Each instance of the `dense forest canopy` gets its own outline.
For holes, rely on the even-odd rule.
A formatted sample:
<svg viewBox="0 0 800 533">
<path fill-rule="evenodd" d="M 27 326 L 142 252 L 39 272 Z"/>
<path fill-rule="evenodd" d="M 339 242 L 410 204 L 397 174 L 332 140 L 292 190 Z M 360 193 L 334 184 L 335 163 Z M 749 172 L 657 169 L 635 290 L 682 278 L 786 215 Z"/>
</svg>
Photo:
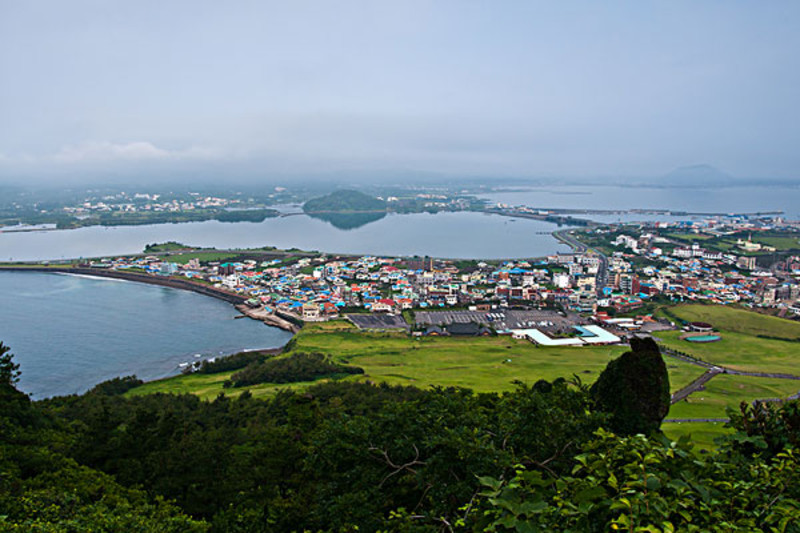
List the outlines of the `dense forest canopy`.
<svg viewBox="0 0 800 533">
<path fill-rule="evenodd" d="M 234 400 L 222 395 L 210 403 L 189 395 L 124 396 L 136 378 L 119 378 L 83 394 L 34 402 L 15 388 L 18 371 L 7 348 L 0 343 L 0 531 L 193 531 L 238 532 L 301 531 L 680 531 L 800 531 L 800 471 L 795 450 L 800 430 L 797 404 L 745 407 L 731 418 L 737 432 L 711 453 L 696 453 L 687 442 L 670 442 L 658 432 L 620 436 L 612 432 L 615 414 L 577 380 L 543 381 L 502 394 L 478 394 L 459 388 L 421 389 L 349 382 L 329 382 L 259 400 L 246 393 Z M 642 384 L 658 378 L 659 365 L 647 364 L 635 367 L 654 376 L 642 376 Z"/>
</svg>

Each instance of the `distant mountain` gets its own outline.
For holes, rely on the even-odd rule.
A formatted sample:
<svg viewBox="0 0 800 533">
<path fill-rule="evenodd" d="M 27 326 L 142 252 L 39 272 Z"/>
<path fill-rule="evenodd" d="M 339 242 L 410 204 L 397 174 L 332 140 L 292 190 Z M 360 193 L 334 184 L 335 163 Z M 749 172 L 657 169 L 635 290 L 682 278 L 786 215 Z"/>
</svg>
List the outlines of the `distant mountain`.
<svg viewBox="0 0 800 533">
<path fill-rule="evenodd" d="M 657 179 L 658 183 L 663 186 L 698 187 L 730 185 L 738 180 L 734 177 L 710 165 L 704 164 L 680 167 Z"/>
</svg>

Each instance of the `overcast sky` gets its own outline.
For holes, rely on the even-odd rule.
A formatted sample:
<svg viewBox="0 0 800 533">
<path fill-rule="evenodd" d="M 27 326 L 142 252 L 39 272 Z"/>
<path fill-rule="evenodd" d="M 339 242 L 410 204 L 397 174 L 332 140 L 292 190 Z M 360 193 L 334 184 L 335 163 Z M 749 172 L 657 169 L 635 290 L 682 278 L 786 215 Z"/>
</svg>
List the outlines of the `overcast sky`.
<svg viewBox="0 0 800 533">
<path fill-rule="evenodd" d="M 289 1 L 273 2 L 0 0 L 0 181 L 26 176 L 94 175 L 127 171 L 164 176 L 194 168 L 257 175 L 360 171 L 395 174 L 407 171 L 489 176 L 658 176 L 684 164 L 708 163 L 742 177 L 800 178 L 800 3 L 796 1 L 535 2 L 531 1 Z"/>
</svg>

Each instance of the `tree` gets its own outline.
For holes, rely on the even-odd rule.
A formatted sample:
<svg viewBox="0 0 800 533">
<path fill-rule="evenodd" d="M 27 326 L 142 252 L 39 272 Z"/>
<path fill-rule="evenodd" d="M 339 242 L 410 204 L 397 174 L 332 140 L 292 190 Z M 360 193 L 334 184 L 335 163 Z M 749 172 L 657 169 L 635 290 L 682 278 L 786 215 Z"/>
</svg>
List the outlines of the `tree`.
<svg viewBox="0 0 800 533">
<path fill-rule="evenodd" d="M 10 348 L 0 341 L 0 386 L 7 387 L 14 387 L 18 381 L 20 372 L 19 369 L 19 365 L 13 362 L 13 354 L 10 353 Z"/>
<path fill-rule="evenodd" d="M 32 412 L 28 395 L 15 389 L 20 374 L 19 365 L 15 363 L 9 347 L 0 342 L 0 440 L 14 432 L 15 425 L 33 425 L 39 417 Z"/>
<path fill-rule="evenodd" d="M 645 434 L 658 430 L 662 421 L 668 412 L 670 404 L 670 390 L 668 372 L 657 345 L 652 339 L 644 339 L 632 338 L 630 351 L 610 362 L 590 390 L 597 409 L 612 415 L 608 425 L 617 433 L 622 435 Z"/>
</svg>

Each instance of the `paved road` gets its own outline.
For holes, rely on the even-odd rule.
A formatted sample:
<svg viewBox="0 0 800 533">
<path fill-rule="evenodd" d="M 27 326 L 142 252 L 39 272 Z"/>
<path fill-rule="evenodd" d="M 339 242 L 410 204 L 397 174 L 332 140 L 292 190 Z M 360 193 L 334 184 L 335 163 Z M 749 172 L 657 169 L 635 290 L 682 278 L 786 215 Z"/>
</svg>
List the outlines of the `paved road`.
<svg viewBox="0 0 800 533">
<path fill-rule="evenodd" d="M 687 386 L 681 389 L 671 396 L 671 404 L 674 404 L 686 398 L 695 392 L 704 389 L 705 384 L 718 374 L 723 373 L 723 369 L 718 367 L 709 369 L 702 375 Z"/>
<path fill-rule="evenodd" d="M 599 257 L 600 262 L 596 278 L 597 295 L 602 297 L 602 289 L 608 284 L 608 258 L 598 250 L 592 249 L 591 251 Z M 577 253 L 584 253 L 590 250 L 588 246 L 577 239 L 569 232 L 574 230 L 564 229 L 553 233 L 554 237 L 568 245 Z"/>
<path fill-rule="evenodd" d="M 564 229 L 553 232 L 554 237 L 560 240 L 571 247 L 572 247 L 575 252 L 579 253 L 583 253 L 587 250 L 587 246 L 583 243 L 577 240 L 574 236 L 568 233 L 573 230 L 568 229 Z"/>
</svg>

